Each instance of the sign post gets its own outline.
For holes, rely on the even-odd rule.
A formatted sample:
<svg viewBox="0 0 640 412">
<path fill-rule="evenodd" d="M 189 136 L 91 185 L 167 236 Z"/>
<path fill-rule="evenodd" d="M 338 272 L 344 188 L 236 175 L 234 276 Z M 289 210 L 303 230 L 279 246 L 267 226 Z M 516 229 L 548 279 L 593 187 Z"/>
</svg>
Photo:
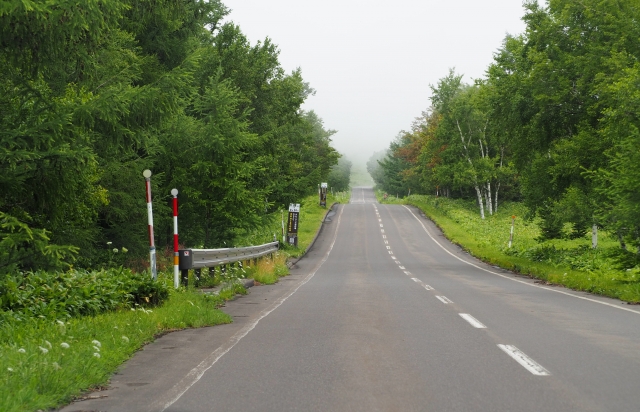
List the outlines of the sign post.
<svg viewBox="0 0 640 412">
<path fill-rule="evenodd" d="M 156 251 L 154 237 L 153 225 L 152 202 L 150 180 L 152 174 L 151 170 L 147 169 L 143 171 L 143 177 L 145 178 L 146 192 L 146 196 L 148 215 L 148 227 L 150 243 L 150 266 L 151 274 L 153 279 L 157 279 L 156 256 Z"/>
<path fill-rule="evenodd" d="M 321 183 L 319 191 L 320 201 L 320 206 L 326 207 L 326 202 L 328 185 L 325 181 L 324 183 Z"/>
<path fill-rule="evenodd" d="M 287 239 L 288 243 L 297 247 L 298 243 L 298 226 L 299 220 L 300 204 L 289 204 L 289 213 L 287 227 Z"/>
</svg>

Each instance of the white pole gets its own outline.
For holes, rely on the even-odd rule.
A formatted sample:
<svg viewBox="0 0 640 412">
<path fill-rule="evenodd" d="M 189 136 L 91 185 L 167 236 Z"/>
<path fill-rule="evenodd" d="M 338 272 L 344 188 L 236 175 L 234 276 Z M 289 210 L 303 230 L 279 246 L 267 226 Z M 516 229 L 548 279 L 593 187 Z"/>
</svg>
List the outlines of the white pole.
<svg viewBox="0 0 640 412">
<path fill-rule="evenodd" d="M 512 217 L 512 223 L 510 233 L 510 237 L 508 245 L 509 248 L 513 247 L 512 246 L 513 237 L 514 233 L 514 228 L 515 220 L 516 216 L 514 214 Z"/>
<path fill-rule="evenodd" d="M 156 255 L 156 251 L 154 238 L 153 225 L 152 202 L 150 180 L 152 173 L 149 169 L 143 170 L 143 175 L 145 179 L 146 191 L 146 196 L 148 215 L 149 238 L 150 240 L 150 266 L 151 274 L 153 279 L 157 279 Z"/>
</svg>

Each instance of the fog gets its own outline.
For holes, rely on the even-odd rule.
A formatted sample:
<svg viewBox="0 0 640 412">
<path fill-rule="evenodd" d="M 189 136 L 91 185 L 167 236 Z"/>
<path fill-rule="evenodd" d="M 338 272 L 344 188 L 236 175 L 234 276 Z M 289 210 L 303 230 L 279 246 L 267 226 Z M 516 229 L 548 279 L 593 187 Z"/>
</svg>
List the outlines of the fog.
<svg viewBox="0 0 640 412">
<path fill-rule="evenodd" d="M 289 72 L 300 66 L 304 79 L 317 91 L 304 105 L 304 110 L 314 110 L 324 121 L 325 127 L 339 131 L 333 137 L 333 146 L 355 163 L 363 164 L 374 151 L 384 150 L 401 130 L 410 128 L 412 121 L 429 107 L 430 88 L 453 67 L 468 83 L 482 76 L 507 34 L 519 34 L 525 29 L 521 18 L 524 13 L 520 0 L 495 0 L 489 1 L 467 0 L 400 0 L 393 2 L 354 0 L 222 0 L 233 12 L 226 18 L 239 25 L 252 44 L 269 36 L 280 49 L 280 63 Z"/>
</svg>

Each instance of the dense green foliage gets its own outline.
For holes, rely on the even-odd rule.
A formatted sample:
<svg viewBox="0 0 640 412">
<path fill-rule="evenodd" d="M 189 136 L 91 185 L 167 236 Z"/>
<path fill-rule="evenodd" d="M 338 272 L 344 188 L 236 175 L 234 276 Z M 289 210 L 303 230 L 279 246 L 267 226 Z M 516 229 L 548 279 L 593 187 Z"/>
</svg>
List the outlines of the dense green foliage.
<svg viewBox="0 0 640 412">
<path fill-rule="evenodd" d="M 37 271 L 24 276 L 7 276 L 0 283 L 0 320 L 7 321 L 10 317 L 19 320 L 30 318 L 65 319 L 86 315 L 95 315 L 115 309 L 128 309 L 137 306 L 156 306 L 168 297 L 168 288 L 164 283 L 155 281 L 147 275 L 133 273 L 129 270 L 120 268 L 93 272 L 78 270 L 63 272 L 53 272 Z"/>
<path fill-rule="evenodd" d="M 325 180 L 340 155 L 330 146 L 331 131 L 325 130 L 319 116 L 299 109 L 311 90 L 298 71 L 286 74 L 278 62 L 278 48 L 268 39 L 252 45 L 235 24 L 223 21 L 229 10 L 219 1 L 188 0 L 179 2 L 164 0 L 98 0 L 35 2 L 9 0 L 0 4 L 0 234 L 0 274 L 39 269 L 64 269 L 76 257 L 75 266 L 88 267 L 105 266 L 106 242 L 131 250 L 130 256 L 143 256 L 147 243 L 147 223 L 142 170 L 151 168 L 157 246 L 161 248 L 172 241 L 171 212 L 167 203 L 172 187 L 180 190 L 181 240 L 191 246 L 217 247 L 232 241 L 237 230 L 254 228 L 269 213 L 314 191 L 318 182 Z"/>
<path fill-rule="evenodd" d="M 371 161 L 370 171 L 378 186 L 391 194 L 426 193 L 449 197 L 474 198 L 482 218 L 497 212 L 502 200 L 519 199 L 526 205 L 529 217 L 538 216 L 541 220 L 540 239 L 580 238 L 595 225 L 615 233 L 622 247 L 631 244 L 640 248 L 640 159 L 638 155 L 640 116 L 640 62 L 640 9 L 635 1 L 590 0 L 579 2 L 564 0 L 550 0 L 545 6 L 533 1 L 524 2 L 526 31 L 518 36 L 507 36 L 483 78 L 467 85 L 453 70 L 432 87 L 431 106 L 413 125 L 409 131 L 403 131 L 391 145 L 387 156 L 378 162 Z"/>
</svg>

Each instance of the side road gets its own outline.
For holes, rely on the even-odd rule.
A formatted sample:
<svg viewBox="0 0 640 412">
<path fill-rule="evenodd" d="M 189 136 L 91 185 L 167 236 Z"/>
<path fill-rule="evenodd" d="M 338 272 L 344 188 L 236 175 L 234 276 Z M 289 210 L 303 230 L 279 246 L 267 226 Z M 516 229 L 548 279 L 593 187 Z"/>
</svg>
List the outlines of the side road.
<svg viewBox="0 0 640 412">
<path fill-rule="evenodd" d="M 169 333 L 148 344 L 123 366 L 112 378 L 109 386 L 103 390 L 88 395 L 86 400 L 75 402 L 58 410 L 62 412 L 95 411 L 122 412 L 139 411 L 162 411 L 167 402 L 187 388 L 190 382 L 221 356 L 229 350 L 267 314 L 274 309 L 306 281 L 307 276 L 319 267 L 328 249 L 335 232 L 335 226 L 330 219 L 326 219 L 320 229 L 315 241 L 301 260 L 292 265 L 290 275 L 282 278 L 275 285 L 263 285 L 251 288 L 248 295 L 227 303 L 223 310 L 233 317 L 234 323 L 213 327 L 192 329 Z M 339 212 L 342 206 L 337 204 L 332 210 Z"/>
</svg>

